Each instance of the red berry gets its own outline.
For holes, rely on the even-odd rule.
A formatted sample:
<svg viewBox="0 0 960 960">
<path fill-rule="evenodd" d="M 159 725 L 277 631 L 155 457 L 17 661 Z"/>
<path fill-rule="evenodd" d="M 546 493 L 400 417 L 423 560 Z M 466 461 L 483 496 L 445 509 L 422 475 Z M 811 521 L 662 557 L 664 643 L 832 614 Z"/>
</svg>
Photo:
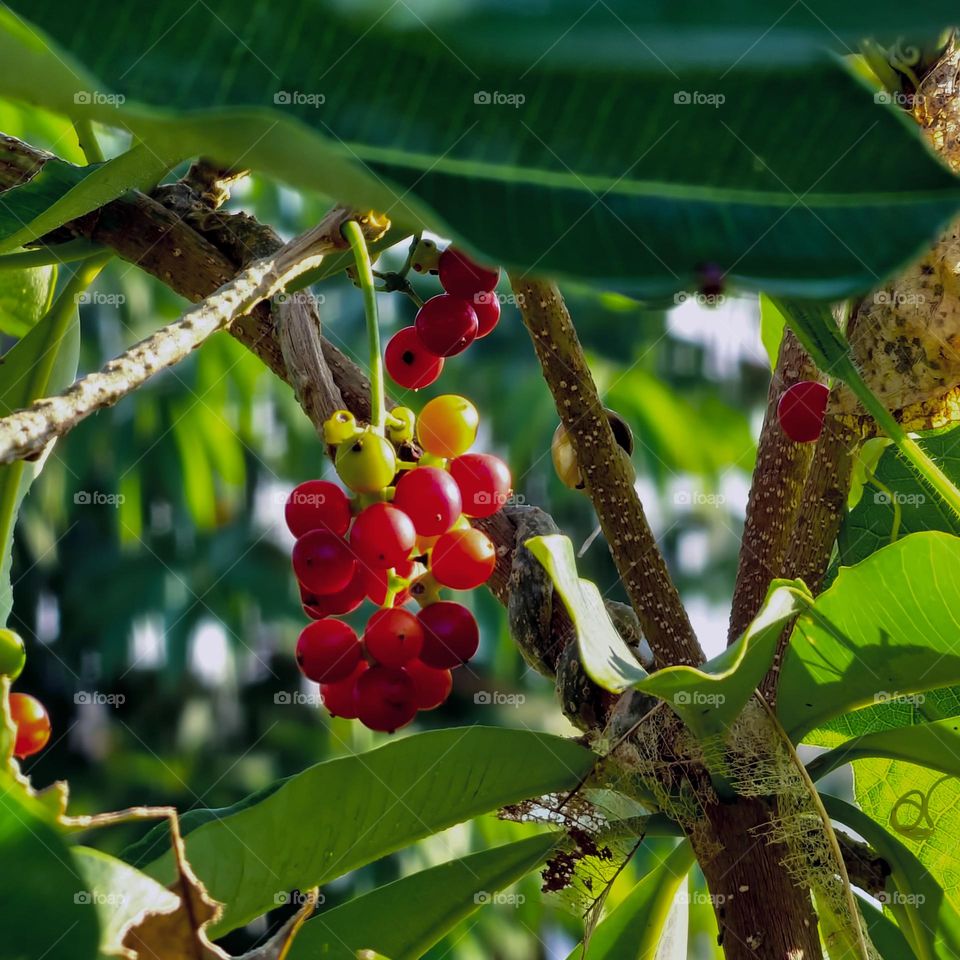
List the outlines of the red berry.
<svg viewBox="0 0 960 960">
<path fill-rule="evenodd" d="M 491 333 L 499 321 L 501 313 L 500 301 L 494 291 L 476 293 L 470 302 L 477 316 L 478 324 L 477 339 L 481 339 Z"/>
<path fill-rule="evenodd" d="M 403 669 L 413 681 L 415 693 L 415 701 L 419 710 L 431 710 L 441 705 L 448 697 L 452 688 L 452 676 L 449 669 L 437 669 L 426 665 L 419 659 L 412 659 L 403 665 Z"/>
<path fill-rule="evenodd" d="M 356 687 L 356 699 L 357 713 L 361 722 L 370 729 L 385 732 L 392 732 L 410 722 L 417 712 L 414 683 L 403 670 L 382 666 L 372 666 L 359 677 Z"/>
<path fill-rule="evenodd" d="M 51 734 L 51 724 L 46 710 L 40 701 L 30 695 L 22 693 L 10 693 L 9 698 L 9 708 L 11 717 L 16 729 L 15 741 L 13 751 L 15 757 L 23 759 L 36 754 L 46 746 Z"/>
<path fill-rule="evenodd" d="M 423 631 L 416 616 L 407 610 L 386 608 L 375 612 L 368 621 L 363 639 L 364 646 L 368 655 L 382 665 L 392 667 L 400 667 L 413 658 L 418 656 L 423 642 Z"/>
<path fill-rule="evenodd" d="M 346 534 L 351 518 L 350 502 L 340 487 L 333 483 L 321 480 L 311 480 L 300 484 L 290 493 L 285 506 L 285 520 L 288 528 L 293 535 L 298 538 L 309 531 L 317 529 L 325 529 L 339 536 Z"/>
<path fill-rule="evenodd" d="M 415 327 L 411 326 L 402 329 L 393 336 L 386 347 L 384 359 L 386 369 L 390 377 L 399 385 L 407 389 L 419 389 L 428 386 L 437 380 L 443 368 L 444 362 L 442 357 L 431 354 L 421 342 Z"/>
<path fill-rule="evenodd" d="M 385 503 L 375 503 L 362 511 L 356 519 L 350 537 L 350 544 L 361 559 L 375 568 L 386 569 L 393 568 L 405 562 L 416 543 L 416 532 L 412 520 L 401 508 Z"/>
<path fill-rule="evenodd" d="M 366 592 L 369 599 L 379 606 L 383 606 L 385 601 L 388 588 L 388 571 L 361 565 L 366 585 Z M 411 598 L 409 588 L 398 591 L 394 599 L 393 606 L 397 607 L 401 606 Z M 407 573 L 401 571 L 403 567 L 394 569 L 398 576 L 405 577 Z"/>
<path fill-rule="evenodd" d="M 356 684 L 359 677 L 369 666 L 366 661 L 361 659 L 350 675 L 343 679 L 334 683 L 321 684 L 320 689 L 321 696 L 325 707 L 332 716 L 348 719 L 357 719 L 356 698 Z"/>
<path fill-rule="evenodd" d="M 430 299 L 422 306 L 416 316 L 415 323 L 416 334 L 426 349 L 438 357 L 449 357 L 463 352 L 477 336 L 478 326 L 477 314 L 468 300 L 446 294 L 441 294 Z"/>
<path fill-rule="evenodd" d="M 441 284 L 447 293 L 471 300 L 475 294 L 494 290 L 499 279 L 500 272 L 499 268 L 489 268 L 478 265 L 460 251 L 449 246 L 441 255 L 439 261 L 439 276 Z"/>
<path fill-rule="evenodd" d="M 786 435 L 795 442 L 812 442 L 818 439 L 822 431 L 829 391 L 827 385 L 814 381 L 802 381 L 792 385 L 782 394 L 778 403 L 777 414 L 780 425 Z"/>
<path fill-rule="evenodd" d="M 462 505 L 460 488 L 449 472 L 436 467 L 418 467 L 404 473 L 397 484 L 393 503 L 409 516 L 419 536 L 435 536 L 448 531 L 461 513 Z"/>
<path fill-rule="evenodd" d="M 469 528 L 451 530 L 441 536 L 433 547 L 430 557 L 430 572 L 440 585 L 459 590 L 471 590 L 487 581 L 494 570 L 496 559 L 496 550 L 491 540 L 481 531 Z"/>
<path fill-rule="evenodd" d="M 510 496 L 512 481 L 509 469 L 502 460 L 490 454 L 466 453 L 452 460 L 449 467 L 450 474 L 456 482 L 461 492 L 463 511 L 468 517 L 487 517 L 498 511 Z"/>
<path fill-rule="evenodd" d="M 448 669 L 462 665 L 474 655 L 479 645 L 479 628 L 471 612 L 460 604 L 449 601 L 440 601 L 423 608 L 418 615 L 424 634 L 424 641 L 419 659 L 425 664 L 436 669 Z"/>
<path fill-rule="evenodd" d="M 358 608 L 366 597 L 367 584 L 361 569 L 357 567 L 351 580 L 343 589 L 333 594 L 323 595 L 314 593 L 299 585 L 302 605 L 307 616 L 316 620 L 333 615 L 345 615 Z"/>
<path fill-rule="evenodd" d="M 312 530 L 300 537 L 293 546 L 292 557 L 293 569 L 299 582 L 310 592 L 323 595 L 335 594 L 347 587 L 355 573 L 356 561 L 345 541 L 340 537 L 324 530 Z"/>
<path fill-rule="evenodd" d="M 307 625 L 301 633 L 296 646 L 296 659 L 302 673 L 309 679 L 318 683 L 333 683 L 344 679 L 353 672 L 361 658 L 362 650 L 357 636 L 353 629 L 343 622 L 333 619 L 323 619 Z"/>
</svg>

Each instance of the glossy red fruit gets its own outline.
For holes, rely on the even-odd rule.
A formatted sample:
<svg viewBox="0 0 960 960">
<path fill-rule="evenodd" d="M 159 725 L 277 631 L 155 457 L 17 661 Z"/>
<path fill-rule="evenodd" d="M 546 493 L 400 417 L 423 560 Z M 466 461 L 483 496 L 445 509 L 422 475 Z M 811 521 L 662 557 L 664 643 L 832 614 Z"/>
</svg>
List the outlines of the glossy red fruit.
<svg viewBox="0 0 960 960">
<path fill-rule="evenodd" d="M 418 615 L 424 634 L 424 640 L 419 659 L 425 664 L 436 669 L 448 669 L 457 667 L 468 661 L 477 651 L 479 644 L 479 630 L 476 620 L 468 609 L 460 604 L 449 601 L 440 601 L 423 608 Z"/>
<path fill-rule="evenodd" d="M 389 341 L 385 351 L 384 362 L 388 375 L 401 387 L 416 390 L 428 386 L 436 381 L 442 371 L 444 363 L 443 357 L 434 355 L 428 351 L 420 339 L 414 325 L 400 330 Z"/>
<path fill-rule="evenodd" d="M 335 616 L 348 614 L 359 607 L 367 595 L 367 581 L 358 565 L 348 585 L 336 593 L 324 595 L 314 593 L 299 585 L 302 606 L 306 615 L 312 619 L 317 620 L 331 615 Z"/>
<path fill-rule="evenodd" d="M 356 686 L 357 713 L 361 722 L 370 729 L 383 732 L 392 732 L 404 726 L 412 720 L 417 711 L 413 681 L 403 670 L 382 666 L 372 666 L 359 677 Z"/>
<path fill-rule="evenodd" d="M 496 559 L 496 550 L 491 540 L 481 531 L 470 528 L 450 530 L 438 539 L 430 555 L 430 572 L 440 585 L 459 590 L 471 590 L 486 582 L 494 570 Z"/>
<path fill-rule="evenodd" d="M 379 606 L 384 604 L 388 588 L 388 571 L 367 566 L 361 564 L 361 568 L 365 580 L 367 595 L 370 600 Z M 397 607 L 401 606 L 411 598 L 409 588 L 398 591 L 394 599 L 393 606 Z M 408 574 L 401 572 L 403 566 L 395 569 L 397 575 L 403 577 Z"/>
<path fill-rule="evenodd" d="M 298 581 L 308 590 L 316 594 L 327 595 L 339 592 L 349 584 L 356 570 L 356 561 L 345 541 L 341 537 L 324 530 L 312 530 L 300 537 L 293 546 L 292 557 L 293 568 Z"/>
<path fill-rule="evenodd" d="M 285 519 L 287 527 L 294 536 L 299 538 L 304 534 L 315 529 L 325 529 L 339 536 L 345 535 L 350 524 L 351 516 L 350 502 L 341 488 L 333 483 L 321 480 L 312 480 L 299 484 L 290 494 L 285 505 Z"/>
<path fill-rule="evenodd" d="M 301 671 L 308 679 L 318 683 L 333 683 L 344 679 L 353 672 L 361 658 L 362 650 L 356 632 L 348 625 L 336 619 L 323 619 L 307 625 L 301 633 L 296 646 L 296 660 Z"/>
<path fill-rule="evenodd" d="M 475 263 L 467 255 L 452 247 L 448 247 L 441 255 L 439 261 L 439 276 L 441 284 L 447 293 L 471 300 L 476 294 L 494 290 L 499 279 L 500 272 L 499 267 L 493 268 L 484 267 Z"/>
<path fill-rule="evenodd" d="M 368 655 L 383 666 L 400 667 L 419 655 L 423 642 L 423 630 L 417 617 L 408 610 L 387 608 L 375 612 L 368 621 L 363 638 L 364 647 Z"/>
<path fill-rule="evenodd" d="M 444 703 L 452 690 L 452 675 L 449 669 L 436 669 L 425 664 L 419 659 L 413 659 L 404 664 L 403 668 L 413 681 L 415 693 L 415 700 L 419 710 L 432 710 Z"/>
<path fill-rule="evenodd" d="M 785 434 L 795 442 L 812 442 L 818 439 L 822 431 L 829 390 L 827 386 L 815 381 L 801 381 L 791 386 L 781 395 L 777 409 L 778 421 Z"/>
<path fill-rule="evenodd" d="M 9 698 L 9 709 L 16 731 L 13 753 L 18 759 L 24 759 L 37 753 L 45 747 L 51 735 L 51 724 L 46 710 L 40 701 L 30 695 L 23 693 L 10 693 Z"/>
<path fill-rule="evenodd" d="M 480 339 L 491 333 L 498 323 L 501 315 L 501 308 L 499 300 L 494 291 L 476 293 L 471 301 L 478 320 L 478 329 L 476 338 Z"/>
<path fill-rule="evenodd" d="M 418 535 L 425 537 L 438 535 L 447 531 L 459 517 L 462 509 L 461 490 L 453 476 L 445 470 L 435 467 L 418 467 L 404 473 L 397 484 L 393 503 L 410 517 Z"/>
<path fill-rule="evenodd" d="M 461 492 L 463 512 L 470 517 L 487 517 L 499 510 L 510 497 L 512 486 L 512 478 L 508 467 L 502 460 L 490 454 L 468 453 L 451 460 L 449 467 L 450 474 L 456 482 Z"/>
<path fill-rule="evenodd" d="M 463 352 L 476 338 L 479 324 L 477 314 L 468 300 L 446 294 L 441 294 L 430 299 L 421 307 L 416 316 L 415 323 L 416 334 L 423 345 L 429 352 L 439 357 L 450 357 Z"/>
<path fill-rule="evenodd" d="M 363 510 L 356 519 L 350 537 L 350 543 L 359 558 L 375 568 L 389 569 L 406 562 L 416 542 L 416 532 L 413 522 L 407 514 L 396 506 L 384 503 L 375 503 Z"/>
<path fill-rule="evenodd" d="M 332 716 L 348 719 L 356 719 L 358 715 L 356 703 L 356 684 L 359 677 L 369 666 L 366 661 L 361 659 L 351 674 L 342 680 L 332 683 L 320 685 L 320 693 L 325 707 Z"/>
</svg>

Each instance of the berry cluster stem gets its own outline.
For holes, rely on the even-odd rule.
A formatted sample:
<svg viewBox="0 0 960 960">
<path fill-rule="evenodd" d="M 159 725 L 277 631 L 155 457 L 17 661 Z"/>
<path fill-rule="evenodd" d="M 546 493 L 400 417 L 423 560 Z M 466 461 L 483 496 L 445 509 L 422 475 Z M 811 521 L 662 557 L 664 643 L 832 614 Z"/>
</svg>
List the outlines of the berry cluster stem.
<svg viewBox="0 0 960 960">
<path fill-rule="evenodd" d="M 353 220 L 344 223 L 343 232 L 354 254 L 358 282 L 363 295 L 366 325 L 368 338 L 370 389 L 371 403 L 370 424 L 376 430 L 382 433 L 385 421 L 385 407 L 382 359 L 380 345 L 377 299 L 372 267 L 363 232 L 359 224 Z"/>
</svg>

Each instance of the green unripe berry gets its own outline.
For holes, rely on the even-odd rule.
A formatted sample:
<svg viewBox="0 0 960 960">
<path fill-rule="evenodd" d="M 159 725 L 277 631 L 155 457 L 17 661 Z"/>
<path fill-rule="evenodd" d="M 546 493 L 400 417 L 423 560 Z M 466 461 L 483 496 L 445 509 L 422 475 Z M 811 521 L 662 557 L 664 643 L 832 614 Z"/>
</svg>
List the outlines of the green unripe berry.
<svg viewBox="0 0 960 960">
<path fill-rule="evenodd" d="M 323 424 L 324 441 L 331 445 L 339 445 L 351 439 L 360 432 L 355 416 L 349 410 L 337 410 Z"/>
<path fill-rule="evenodd" d="M 26 655 L 23 640 L 18 634 L 8 628 L 0 628 L 0 676 L 5 676 L 12 681 L 17 679 L 22 671 L 25 664 Z"/>
<path fill-rule="evenodd" d="M 396 407 L 387 414 L 386 435 L 391 442 L 398 445 L 402 443 L 412 441 L 415 433 L 415 413 L 408 407 Z"/>
<path fill-rule="evenodd" d="M 341 444 L 338 449 L 335 462 L 336 471 L 345 485 L 356 493 L 375 493 L 390 485 L 397 471 L 397 457 L 393 446 L 383 437 L 369 429 L 355 436 L 351 442 Z"/>
</svg>

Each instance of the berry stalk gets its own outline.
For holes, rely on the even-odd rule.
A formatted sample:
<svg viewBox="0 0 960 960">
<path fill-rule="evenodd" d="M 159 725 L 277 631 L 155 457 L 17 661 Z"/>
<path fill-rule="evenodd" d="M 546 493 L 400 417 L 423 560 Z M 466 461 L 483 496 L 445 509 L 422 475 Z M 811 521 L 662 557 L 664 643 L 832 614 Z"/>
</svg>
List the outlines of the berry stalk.
<svg viewBox="0 0 960 960">
<path fill-rule="evenodd" d="M 368 338 L 371 405 L 370 424 L 378 432 L 382 434 L 385 420 L 385 407 L 382 360 L 381 356 L 376 291 L 371 263 L 362 229 L 356 221 L 350 220 L 343 225 L 343 232 L 354 254 L 358 282 L 363 295 L 366 325 Z"/>
</svg>

